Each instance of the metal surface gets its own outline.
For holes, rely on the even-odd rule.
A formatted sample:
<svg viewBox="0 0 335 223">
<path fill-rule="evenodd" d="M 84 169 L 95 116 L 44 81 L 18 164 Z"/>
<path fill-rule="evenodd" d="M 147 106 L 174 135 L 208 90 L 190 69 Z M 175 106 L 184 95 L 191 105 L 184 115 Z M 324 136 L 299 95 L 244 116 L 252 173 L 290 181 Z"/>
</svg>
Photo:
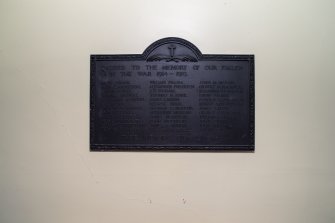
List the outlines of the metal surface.
<svg viewBox="0 0 335 223">
<path fill-rule="evenodd" d="M 202 54 L 194 45 L 187 41 L 179 38 L 164 38 L 153 43 L 142 54 L 120 55 L 91 55 L 90 131 L 90 145 L 91 151 L 192 151 L 254 151 L 254 55 L 216 55 Z"/>
</svg>

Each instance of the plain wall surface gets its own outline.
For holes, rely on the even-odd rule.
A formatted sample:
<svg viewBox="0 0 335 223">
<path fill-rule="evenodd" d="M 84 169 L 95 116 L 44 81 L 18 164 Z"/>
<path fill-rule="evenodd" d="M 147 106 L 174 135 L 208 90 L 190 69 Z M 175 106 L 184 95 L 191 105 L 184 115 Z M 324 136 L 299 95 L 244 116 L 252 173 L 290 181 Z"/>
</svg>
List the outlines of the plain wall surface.
<svg viewBox="0 0 335 223">
<path fill-rule="evenodd" d="M 335 98 L 335 75 L 334 71 L 335 55 L 335 2 L 330 0 L 307 1 L 299 0 L 265 1 L 233 0 L 221 1 L 97 0 L 92 1 L 44 0 L 0 0 L 0 223 L 75 223 L 139 222 L 148 223 L 170 222 L 191 223 L 264 223 L 335 223 Z M 256 98 L 256 149 L 254 153 L 213 153 L 89 152 L 89 54 L 125 54 L 140 53 L 155 40 L 170 36 L 181 37 L 193 43 L 205 54 L 255 54 Z"/>
</svg>

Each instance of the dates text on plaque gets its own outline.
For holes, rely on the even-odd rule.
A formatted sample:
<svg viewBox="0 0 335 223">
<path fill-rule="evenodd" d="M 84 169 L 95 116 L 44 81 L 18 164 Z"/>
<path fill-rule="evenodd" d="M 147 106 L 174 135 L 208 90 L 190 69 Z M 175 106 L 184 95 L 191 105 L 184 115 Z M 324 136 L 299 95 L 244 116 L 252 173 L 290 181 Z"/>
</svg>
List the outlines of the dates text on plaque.
<svg viewBox="0 0 335 223">
<path fill-rule="evenodd" d="M 202 54 L 196 46 L 186 40 L 179 38 L 170 37 L 159 40 L 150 45 L 142 54 L 104 55 L 91 55 L 90 106 L 90 151 L 208 151 L 253 151 L 255 122 L 254 117 L 254 55 L 218 55 Z"/>
</svg>

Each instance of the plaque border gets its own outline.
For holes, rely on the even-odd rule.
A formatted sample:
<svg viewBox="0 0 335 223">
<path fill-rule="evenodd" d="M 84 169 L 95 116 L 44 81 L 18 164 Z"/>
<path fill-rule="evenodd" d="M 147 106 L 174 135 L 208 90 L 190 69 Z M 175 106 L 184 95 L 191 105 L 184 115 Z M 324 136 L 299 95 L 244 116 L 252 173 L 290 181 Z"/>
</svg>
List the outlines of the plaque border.
<svg viewBox="0 0 335 223">
<path fill-rule="evenodd" d="M 254 152 L 255 148 L 255 61 L 255 56 L 251 54 L 240 54 L 236 55 L 230 54 L 202 54 L 200 50 L 197 47 L 187 40 L 175 37 L 169 37 L 158 40 L 145 49 L 145 51 L 141 54 L 92 54 L 90 57 L 90 126 L 90 152 L 109 151 L 130 151 L 163 152 Z M 249 134 L 251 141 L 251 145 L 174 145 L 138 144 L 100 144 L 92 143 L 95 135 L 94 123 L 95 103 L 95 98 L 93 94 L 95 91 L 95 73 L 96 61 L 146 61 L 151 51 L 160 46 L 167 43 L 176 43 L 181 44 L 191 49 L 197 57 L 198 61 L 245 61 L 249 62 L 249 71 L 250 69 L 249 78 Z"/>
</svg>

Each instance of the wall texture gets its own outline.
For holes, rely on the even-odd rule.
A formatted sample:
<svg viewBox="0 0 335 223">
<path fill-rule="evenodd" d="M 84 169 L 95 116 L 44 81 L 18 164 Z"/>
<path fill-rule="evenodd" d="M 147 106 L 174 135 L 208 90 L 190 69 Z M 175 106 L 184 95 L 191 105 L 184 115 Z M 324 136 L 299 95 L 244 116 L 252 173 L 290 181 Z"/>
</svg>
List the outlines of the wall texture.
<svg viewBox="0 0 335 223">
<path fill-rule="evenodd" d="M 211 0 L 203 1 L 117 0 L 54 0 L 0 0 L 0 223 L 50 223 L 71 222 L 88 223 L 133 222 L 154 223 L 163 222 L 222 223 L 283 223 L 335 223 L 335 150 L 334 146 L 335 130 L 335 76 L 334 72 L 335 50 L 335 24 L 334 1 L 320 0 L 311 1 Z M 256 153 L 131 153 L 120 152 L 102 153 L 89 153 L 89 54 L 140 53 L 155 40 L 169 36 L 176 36 L 192 41 L 203 53 L 256 54 Z"/>
</svg>

